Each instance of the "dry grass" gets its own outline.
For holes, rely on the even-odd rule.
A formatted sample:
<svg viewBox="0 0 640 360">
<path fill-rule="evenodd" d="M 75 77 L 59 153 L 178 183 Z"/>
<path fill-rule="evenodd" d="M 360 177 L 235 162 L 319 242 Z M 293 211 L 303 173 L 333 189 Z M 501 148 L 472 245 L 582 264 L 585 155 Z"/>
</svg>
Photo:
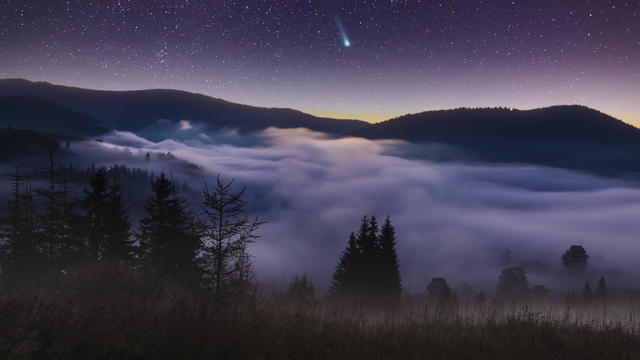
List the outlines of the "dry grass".
<svg viewBox="0 0 640 360">
<path fill-rule="evenodd" d="M 101 278 L 87 290 L 85 280 L 46 288 L 33 288 L 10 292 L 0 296 L 0 359 L 164 359 L 168 358 L 193 359 L 542 359 L 640 359 L 640 341 L 633 318 L 630 313 L 624 322 L 592 317 L 593 312 L 572 310 L 553 311 L 545 305 L 538 309 L 517 307 L 498 310 L 492 306 L 460 306 L 454 311 L 443 313 L 417 302 L 406 304 L 400 309 L 368 309 L 364 307 L 292 301 L 280 296 L 272 296 L 256 302 L 228 306 L 219 312 L 204 299 L 185 295 L 178 291 L 170 291 L 150 299 L 122 289 L 128 287 L 113 279 Z M 106 287 L 115 287 L 119 291 L 106 291 Z"/>
</svg>

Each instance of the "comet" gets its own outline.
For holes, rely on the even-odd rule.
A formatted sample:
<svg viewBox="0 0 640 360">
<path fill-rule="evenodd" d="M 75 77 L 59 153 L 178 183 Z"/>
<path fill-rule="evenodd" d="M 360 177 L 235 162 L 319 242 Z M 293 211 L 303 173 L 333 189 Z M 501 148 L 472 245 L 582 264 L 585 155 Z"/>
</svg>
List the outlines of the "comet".
<svg viewBox="0 0 640 360">
<path fill-rule="evenodd" d="M 352 43 L 349 38 L 347 34 L 343 24 L 341 20 L 337 15 L 335 18 L 336 24 L 338 28 L 342 42 L 343 46 L 347 48 L 351 47 Z"/>
</svg>

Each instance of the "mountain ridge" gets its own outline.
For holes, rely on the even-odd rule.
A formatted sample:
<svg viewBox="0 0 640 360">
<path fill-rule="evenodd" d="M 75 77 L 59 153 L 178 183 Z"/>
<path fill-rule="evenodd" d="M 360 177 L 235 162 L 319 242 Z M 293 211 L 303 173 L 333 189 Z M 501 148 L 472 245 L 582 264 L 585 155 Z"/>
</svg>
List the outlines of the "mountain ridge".
<svg viewBox="0 0 640 360">
<path fill-rule="evenodd" d="M 182 90 L 160 89 L 115 91 L 107 90 L 96 90 L 52 84 L 45 82 L 34 82 L 23 79 L 0 79 L 0 96 L 15 95 L 28 95 L 42 98 L 74 111 L 81 112 L 93 117 L 107 126 L 124 130 L 137 131 L 153 125 L 160 119 L 176 121 L 187 120 L 206 124 L 214 130 L 229 127 L 244 131 L 260 130 L 272 126 L 285 128 L 302 127 L 337 135 L 343 135 L 369 123 L 359 120 L 337 119 L 318 117 L 289 108 L 261 107 L 239 104 L 201 94 L 193 93 Z"/>
<path fill-rule="evenodd" d="M 441 138 L 461 136 L 461 134 L 471 133 L 475 136 L 494 136 L 531 138 L 544 136 L 565 137 L 585 137 L 592 136 L 594 131 L 598 130 L 598 137 L 601 141 L 604 135 L 609 140 L 627 139 L 631 141 L 640 140 L 640 129 L 634 126 L 600 111 L 581 105 L 556 105 L 547 107 L 525 110 L 501 107 L 495 108 L 461 108 L 442 110 L 433 110 L 399 116 L 354 131 L 351 135 L 372 138 L 398 138 L 406 140 L 433 141 Z M 606 128 L 610 132 L 602 133 L 602 128 Z"/>
<path fill-rule="evenodd" d="M 449 110 L 437 110 L 405 115 L 374 124 L 356 121 L 320 118 L 290 109 L 250 107 L 179 90 L 167 90 L 161 89 L 124 91 L 88 90 L 20 80 L 0 80 L 0 98 L 8 93 L 28 95 L 20 97 L 39 102 L 32 96 L 40 97 L 81 117 L 92 119 L 102 127 L 135 132 L 156 141 L 183 134 L 177 127 L 180 120 L 190 120 L 198 133 L 212 133 L 225 128 L 237 129 L 239 133 L 257 131 L 270 127 L 289 128 L 304 127 L 339 137 L 350 136 L 371 139 L 400 139 L 416 145 L 401 156 L 422 158 L 427 160 L 495 163 L 523 163 L 592 172 L 609 176 L 624 176 L 628 174 L 640 174 L 640 164 L 635 159 L 640 157 L 640 129 L 599 111 L 580 105 L 564 105 L 528 110 L 504 108 L 461 108 Z M 52 131 L 45 122 L 42 127 L 32 129 Z M 23 106 L 30 111 L 39 106 Z M 16 106 L 5 101 L 4 106 Z M 195 133 L 183 133 L 193 137 Z"/>
</svg>

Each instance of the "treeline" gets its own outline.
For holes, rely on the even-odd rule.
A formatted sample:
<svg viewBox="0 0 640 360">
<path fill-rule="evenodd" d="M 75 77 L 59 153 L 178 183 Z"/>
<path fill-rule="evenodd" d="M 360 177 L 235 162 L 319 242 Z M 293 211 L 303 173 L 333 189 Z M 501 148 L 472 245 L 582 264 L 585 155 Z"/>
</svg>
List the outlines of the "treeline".
<svg viewBox="0 0 640 360">
<path fill-rule="evenodd" d="M 395 231 L 388 216 L 380 230 L 375 216 L 368 217 L 364 216 L 361 222 L 360 228 L 356 234 L 351 233 L 346 247 L 334 272 L 329 291 L 331 295 L 343 298 L 360 298 L 372 301 L 381 300 L 395 300 L 399 299 L 402 289 L 398 257 L 395 247 L 396 245 Z"/>
<path fill-rule="evenodd" d="M 127 268 L 143 278 L 152 294 L 158 287 L 168 283 L 211 296 L 219 303 L 231 296 L 246 296 L 256 289 L 251 267 L 252 259 L 246 247 L 257 237 L 256 232 L 261 223 L 258 219 L 250 219 L 245 212 L 244 189 L 234 192 L 233 181 L 226 183 L 218 177 L 212 186 L 205 184 L 202 193 L 202 200 L 195 211 L 189 207 L 173 180 L 162 174 L 150 179 L 151 195 L 144 203 L 145 215 L 135 227 L 131 221 L 118 180 L 119 168 L 92 168 L 89 184 L 79 193 L 70 192 L 68 175 L 64 168 L 55 168 L 52 156 L 49 162 L 47 184 L 34 189 L 32 178 L 21 173 L 19 160 L 11 177 L 11 197 L 8 204 L 8 212 L 1 222 L 0 245 L 0 278 L 6 286 L 16 288 L 60 274 L 65 275 L 87 264 L 100 263 Z"/>
<path fill-rule="evenodd" d="M 608 295 L 607 285 L 604 276 L 600 276 L 593 289 L 590 282 L 586 278 L 589 256 L 583 246 L 573 245 L 560 257 L 564 270 L 561 274 L 568 283 L 574 282 L 573 286 L 569 285 L 568 288 L 579 288 L 582 284 L 582 292 L 570 291 L 559 294 L 560 298 L 564 297 L 565 305 L 587 305 L 596 303 L 604 304 Z M 543 301 L 549 301 L 552 297 L 551 290 L 543 284 L 537 284 L 530 286 L 525 265 L 519 266 L 506 266 L 499 274 L 496 285 L 492 305 L 500 306 L 511 303 L 525 303 Z M 429 301 L 443 308 L 452 308 L 458 305 L 458 297 L 456 293 L 448 284 L 446 279 L 441 277 L 434 277 L 426 288 Z M 488 299 L 484 291 L 480 290 L 476 295 L 472 295 L 466 300 L 471 300 L 479 306 L 487 303 Z M 509 263 L 510 251 L 508 248 L 505 255 L 506 263 Z"/>
</svg>

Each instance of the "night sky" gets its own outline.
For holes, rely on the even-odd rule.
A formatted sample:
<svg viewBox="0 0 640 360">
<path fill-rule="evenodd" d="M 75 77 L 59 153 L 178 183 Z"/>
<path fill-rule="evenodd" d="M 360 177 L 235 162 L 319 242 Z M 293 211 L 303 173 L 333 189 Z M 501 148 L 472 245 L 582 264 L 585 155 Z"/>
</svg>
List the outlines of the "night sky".
<svg viewBox="0 0 640 360">
<path fill-rule="evenodd" d="M 0 77 L 17 77 L 99 89 L 175 88 L 202 93 L 236 102 L 264 106 L 290 107 L 320 115 L 377 121 L 408 112 L 465 106 L 505 106 L 523 108 L 576 103 L 587 105 L 640 125 L 640 0 L 590 1 L 581 0 L 541 1 L 237 1 L 167 0 L 145 1 L 95 1 L 1 0 L 0 5 Z"/>
</svg>

